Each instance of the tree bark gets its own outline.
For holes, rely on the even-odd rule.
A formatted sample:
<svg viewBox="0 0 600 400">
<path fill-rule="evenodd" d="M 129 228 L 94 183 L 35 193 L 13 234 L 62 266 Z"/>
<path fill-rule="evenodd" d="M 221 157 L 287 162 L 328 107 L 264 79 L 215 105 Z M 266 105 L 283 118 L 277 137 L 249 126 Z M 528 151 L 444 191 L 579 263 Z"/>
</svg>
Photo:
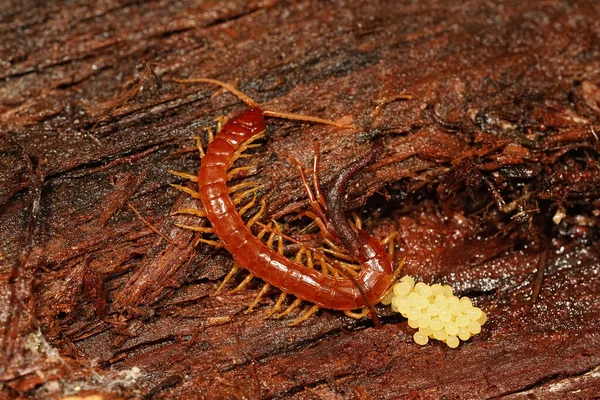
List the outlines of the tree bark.
<svg viewBox="0 0 600 400">
<path fill-rule="evenodd" d="M 82 1 L 73 3 L 8 0 L 0 8 L 0 252 L 0 398 L 60 398 L 64 396 L 97 394 L 107 398 L 421 398 L 425 399 L 540 398 L 592 398 L 600 393 L 600 72 L 600 5 L 595 1 L 326 1 Z M 197 201 L 169 184 L 196 186 L 168 173 L 169 169 L 196 174 L 200 162 L 194 137 L 207 138 L 205 127 L 246 107 L 238 99 L 210 84 L 183 84 L 173 78 L 211 77 L 234 84 L 266 109 L 305 114 L 355 124 L 356 130 L 270 118 L 263 143 L 238 165 L 250 167 L 234 179 L 259 182 L 269 203 L 263 220 L 277 219 L 291 236 L 301 229 L 295 215 L 308 207 L 308 198 L 289 155 L 311 171 L 314 140 L 320 148 L 319 179 L 325 193 L 343 169 L 370 149 L 374 139 L 382 138 L 384 148 L 377 161 L 352 180 L 348 190 L 349 210 L 359 212 L 368 231 L 379 239 L 397 230 L 395 263 L 407 258 L 403 271 L 428 283 L 449 283 L 459 295 L 468 295 L 489 314 L 482 333 L 455 350 L 441 344 L 415 345 L 407 321 L 380 304 L 381 326 L 324 309 L 296 328 L 287 325 L 300 311 L 285 319 L 264 319 L 279 294 L 274 288 L 251 313 L 244 312 L 263 284 L 257 279 L 236 294 L 214 292 L 233 264 L 227 251 L 196 242 L 200 235 L 177 226 L 198 224 L 196 216 L 171 216 L 176 209 L 198 207 Z M 240 271 L 228 288 L 246 277 Z"/>
</svg>

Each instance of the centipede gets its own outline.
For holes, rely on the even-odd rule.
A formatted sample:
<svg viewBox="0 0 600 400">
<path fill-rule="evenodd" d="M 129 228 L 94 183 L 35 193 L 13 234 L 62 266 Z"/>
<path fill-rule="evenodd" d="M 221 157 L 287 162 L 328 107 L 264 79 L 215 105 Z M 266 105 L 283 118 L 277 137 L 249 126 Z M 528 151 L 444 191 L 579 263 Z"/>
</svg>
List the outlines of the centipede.
<svg viewBox="0 0 600 400">
<path fill-rule="evenodd" d="M 266 125 L 265 116 L 326 124 L 348 129 L 347 125 L 317 117 L 266 110 L 249 97 L 228 83 L 208 78 L 174 79 L 182 83 L 206 83 L 216 85 L 238 97 L 249 107 L 236 113 L 221 126 L 204 151 L 198 146 L 201 157 L 200 166 L 196 176 L 180 173 L 174 173 L 198 183 L 198 192 L 179 186 L 175 186 L 190 193 L 200 201 L 203 210 L 181 210 L 181 212 L 207 218 L 211 226 L 181 226 L 204 233 L 214 234 L 218 240 L 198 239 L 203 242 L 224 248 L 233 258 L 234 266 L 219 288 L 240 268 L 247 270 L 250 276 L 242 284 L 255 277 L 266 282 L 250 308 L 254 307 L 271 286 L 277 288 L 282 292 L 269 316 L 279 309 L 287 294 L 297 298 L 280 317 L 302 301 L 313 303 L 312 307 L 292 324 L 296 324 L 305 320 L 320 308 L 345 311 L 349 316 L 360 317 L 367 315 L 366 309 L 373 310 L 373 305 L 379 303 L 396 279 L 402 263 L 396 269 L 390 254 L 392 236 L 380 241 L 373 237 L 358 224 L 351 224 L 346 215 L 345 191 L 351 178 L 375 159 L 381 147 L 381 141 L 376 142 L 371 150 L 340 172 L 326 196 L 322 194 L 318 178 L 318 147 L 316 143 L 313 167 L 313 189 L 297 160 L 290 158 L 298 169 L 313 211 L 309 213 L 321 229 L 327 242 L 331 245 L 330 253 L 360 264 L 360 272 L 354 274 L 338 273 L 345 268 L 337 262 L 321 263 L 322 269 L 336 272 L 327 274 L 314 268 L 312 259 L 307 266 L 301 260 L 307 246 L 302 245 L 295 257 L 285 257 L 282 246 L 272 247 L 275 237 L 297 241 L 283 234 L 277 224 L 263 224 L 259 220 L 265 207 L 264 199 L 257 214 L 244 221 L 243 214 L 256 203 L 256 189 L 251 188 L 244 194 L 253 193 L 253 200 L 238 210 L 240 196 L 233 198 L 232 193 L 253 184 L 249 183 L 227 186 L 232 175 L 230 170 L 242 152 L 254 146 L 253 142 L 265 135 Z M 252 230 L 253 226 L 263 228 L 257 236 Z M 323 250 L 315 250 L 318 258 L 323 259 Z M 260 239 L 269 234 L 269 238 L 265 243 Z M 351 312 L 363 308 L 362 314 Z"/>
</svg>

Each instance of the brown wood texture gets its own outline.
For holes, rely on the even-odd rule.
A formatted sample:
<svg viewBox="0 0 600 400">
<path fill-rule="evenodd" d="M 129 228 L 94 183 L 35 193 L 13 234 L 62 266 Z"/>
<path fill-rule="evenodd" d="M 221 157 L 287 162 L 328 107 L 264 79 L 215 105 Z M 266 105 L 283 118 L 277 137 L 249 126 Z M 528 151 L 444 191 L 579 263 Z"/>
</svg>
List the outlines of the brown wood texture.
<svg viewBox="0 0 600 400">
<path fill-rule="evenodd" d="M 487 399 L 590 399 L 600 394 L 600 140 L 600 5 L 596 0 L 340 1 L 57 1 L 7 0 L 0 3 L 0 335 L 0 398 L 58 398 L 74 394 L 99 394 L 102 398 Z M 191 246 L 198 235 L 174 225 L 198 222 L 194 217 L 173 217 L 169 212 L 196 202 L 168 184 L 185 182 L 167 170 L 196 172 L 200 161 L 193 141 L 216 116 L 230 116 L 245 105 L 212 85 L 176 83 L 173 78 L 210 77 L 234 83 L 266 108 L 353 122 L 360 129 L 351 131 L 315 124 L 269 119 L 266 141 L 241 163 L 251 167 L 243 178 L 262 182 L 261 196 L 269 195 L 266 220 L 277 217 L 286 231 L 295 232 L 294 214 L 307 206 L 306 195 L 288 153 L 310 168 L 313 141 L 318 139 L 322 153 L 320 178 L 325 192 L 342 169 L 369 149 L 372 138 L 381 136 L 385 147 L 377 161 L 352 182 L 347 194 L 371 233 L 379 238 L 398 229 L 396 262 L 406 256 L 405 271 L 429 283 L 450 283 L 459 294 L 471 296 L 490 316 L 481 334 L 455 350 L 436 342 L 421 348 L 413 343 L 407 321 L 381 306 L 382 326 L 324 309 L 298 327 L 286 326 L 294 318 L 263 319 L 278 295 L 275 289 L 249 314 L 243 312 L 261 287 L 259 280 L 235 294 L 212 295 L 233 263 L 227 252 L 205 245 Z M 150 228 L 150 224 L 170 239 L 165 240 Z"/>
</svg>

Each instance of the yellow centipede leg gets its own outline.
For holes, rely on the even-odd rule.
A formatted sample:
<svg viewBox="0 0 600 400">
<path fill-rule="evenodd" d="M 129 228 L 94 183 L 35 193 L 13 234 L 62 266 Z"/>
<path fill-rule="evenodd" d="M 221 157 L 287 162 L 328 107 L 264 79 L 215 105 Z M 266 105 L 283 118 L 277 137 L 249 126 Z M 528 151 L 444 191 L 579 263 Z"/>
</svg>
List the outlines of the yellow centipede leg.
<svg viewBox="0 0 600 400">
<path fill-rule="evenodd" d="M 238 270 L 239 272 L 239 268 L 238 264 L 234 263 L 234 264 L 229 272 L 221 283 L 217 289 L 214 294 L 215 295 L 219 294 L 226 284 L 233 276 Z"/>
<path fill-rule="evenodd" d="M 246 314 L 250 312 L 254 309 L 261 299 L 267 292 L 270 288 L 272 286 L 267 283 L 265 283 L 262 287 L 260 291 L 251 304 L 244 313 Z"/>
<path fill-rule="evenodd" d="M 278 319 L 283 317 L 284 316 L 289 314 L 290 313 L 295 309 L 302 303 L 302 299 L 298 298 L 296 298 L 283 312 L 275 316 L 274 318 Z"/>
<path fill-rule="evenodd" d="M 181 185 L 175 184 L 170 183 L 169 185 L 190 195 L 194 198 L 196 199 L 200 199 L 200 194 L 197 192 L 187 187 Z"/>
<path fill-rule="evenodd" d="M 187 215 L 194 215 L 200 217 L 206 217 L 205 211 L 191 208 L 182 208 L 184 209 L 179 209 L 174 211 L 170 214 L 171 216 L 184 214 Z"/>
<path fill-rule="evenodd" d="M 198 180 L 197 175 L 195 175 L 184 172 L 172 170 L 170 170 L 166 171 L 172 175 L 177 176 L 182 178 L 187 179 L 193 182 L 198 182 Z"/>
<path fill-rule="evenodd" d="M 275 303 L 272 308 L 266 315 L 264 318 L 267 319 L 274 315 L 275 313 L 281 309 L 281 307 L 287 296 L 287 293 L 283 292 L 282 292 Z"/>
<path fill-rule="evenodd" d="M 214 233 L 214 229 L 211 227 L 194 226 L 179 224 L 175 224 L 176 226 L 180 228 L 197 232 L 206 233 Z"/>
<path fill-rule="evenodd" d="M 344 311 L 344 314 L 349 317 L 355 319 L 361 319 L 367 316 L 369 312 L 369 310 L 366 306 L 365 309 L 364 307 L 360 313 L 358 313 L 348 310 Z"/>
<path fill-rule="evenodd" d="M 317 305 L 314 305 L 310 308 L 299 317 L 295 319 L 295 320 L 288 324 L 288 326 L 294 326 L 299 324 L 306 320 L 312 315 L 320 309 Z"/>
</svg>

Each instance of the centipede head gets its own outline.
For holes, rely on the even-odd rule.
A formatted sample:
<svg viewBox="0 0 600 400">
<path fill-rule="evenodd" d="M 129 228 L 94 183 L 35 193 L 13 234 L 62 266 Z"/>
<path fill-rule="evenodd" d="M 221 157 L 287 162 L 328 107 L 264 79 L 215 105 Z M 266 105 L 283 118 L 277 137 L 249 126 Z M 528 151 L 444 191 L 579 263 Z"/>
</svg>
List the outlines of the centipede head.
<svg viewBox="0 0 600 400">
<path fill-rule="evenodd" d="M 258 128 L 256 127 L 264 128 L 265 125 L 264 114 L 262 110 L 258 108 L 250 108 L 240 112 L 240 113 L 236 115 L 235 120 L 240 124 L 246 127 L 251 128 Z"/>
</svg>

